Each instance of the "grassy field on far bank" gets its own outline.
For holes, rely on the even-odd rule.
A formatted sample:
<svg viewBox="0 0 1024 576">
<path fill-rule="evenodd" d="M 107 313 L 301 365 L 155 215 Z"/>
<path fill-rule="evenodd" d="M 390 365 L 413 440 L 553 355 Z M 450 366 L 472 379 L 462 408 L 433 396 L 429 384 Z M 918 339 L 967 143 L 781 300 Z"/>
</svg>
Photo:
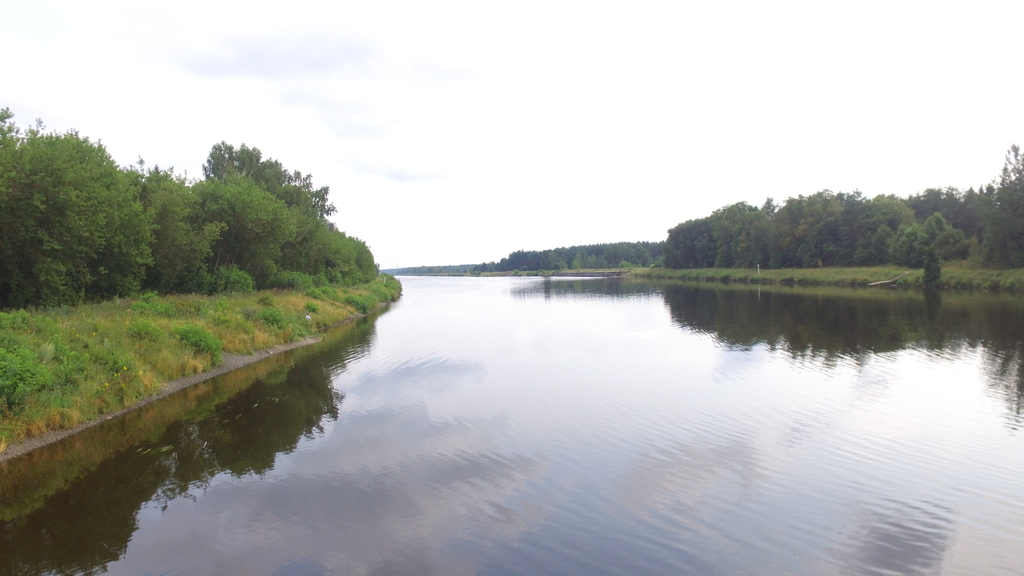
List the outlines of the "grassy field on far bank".
<svg viewBox="0 0 1024 576">
<path fill-rule="evenodd" d="M 303 291 L 275 290 L 207 296 L 194 295 L 148 296 L 80 306 L 0 313 L 0 452 L 11 442 L 56 429 L 65 429 L 129 406 L 158 392 L 162 382 L 205 371 L 220 362 L 222 352 L 245 354 L 303 338 L 325 327 L 376 308 L 379 303 L 398 299 L 402 285 L 386 273 L 368 284 L 346 287 L 328 285 Z"/>
<path fill-rule="evenodd" d="M 818 268 L 763 270 L 749 269 L 687 269 L 645 268 L 632 270 L 632 274 L 638 277 L 661 278 L 695 281 L 729 282 L 770 284 L 779 283 L 864 286 L 876 282 L 893 279 L 909 272 L 894 283 L 899 287 L 923 288 L 923 271 L 919 269 L 909 269 L 891 266 L 854 268 Z M 995 269 L 974 267 L 967 263 L 953 262 L 943 264 L 940 282 L 941 287 L 947 289 L 973 289 L 1019 291 L 1024 289 L 1024 269 Z"/>
</svg>

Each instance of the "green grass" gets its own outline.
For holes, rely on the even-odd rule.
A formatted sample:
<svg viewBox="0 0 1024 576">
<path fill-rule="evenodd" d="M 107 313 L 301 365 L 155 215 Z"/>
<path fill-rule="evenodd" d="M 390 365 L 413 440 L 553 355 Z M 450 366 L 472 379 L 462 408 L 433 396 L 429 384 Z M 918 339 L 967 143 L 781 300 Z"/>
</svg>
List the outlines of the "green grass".
<svg viewBox="0 0 1024 576">
<path fill-rule="evenodd" d="M 0 452 L 10 443 L 54 429 L 64 429 L 132 405 L 158 392 L 163 382 L 205 371 L 219 362 L 221 353 L 245 354 L 300 339 L 354 315 L 374 310 L 379 302 L 394 301 L 401 293 L 401 284 L 390 275 L 382 275 L 371 283 L 349 287 L 325 286 L 307 291 L 281 290 L 213 296 L 177 295 L 162 297 L 150 293 L 141 297 L 80 306 L 0 313 Z"/>
<path fill-rule="evenodd" d="M 638 277 L 665 278 L 692 281 L 727 282 L 768 284 L 785 283 L 815 285 L 841 285 L 864 286 L 874 282 L 892 279 L 907 271 L 911 273 L 894 283 L 902 287 L 923 287 L 923 271 L 919 269 L 907 269 L 889 266 L 855 268 L 820 268 L 761 270 L 759 275 L 757 269 L 691 269 L 677 270 L 661 268 L 635 269 L 632 274 Z M 946 289 L 975 289 L 1015 291 L 1024 289 L 1024 269 L 1002 270 L 974 267 L 967 263 L 955 262 L 943 264 L 939 286 Z"/>
</svg>

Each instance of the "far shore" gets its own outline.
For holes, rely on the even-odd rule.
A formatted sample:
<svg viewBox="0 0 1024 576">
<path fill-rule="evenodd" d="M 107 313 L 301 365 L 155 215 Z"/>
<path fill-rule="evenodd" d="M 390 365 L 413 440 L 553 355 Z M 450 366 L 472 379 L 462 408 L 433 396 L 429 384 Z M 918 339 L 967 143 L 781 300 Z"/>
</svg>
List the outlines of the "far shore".
<svg viewBox="0 0 1024 576">
<path fill-rule="evenodd" d="M 911 288 L 923 288 L 923 270 L 891 266 L 872 267 L 759 269 L 714 268 L 694 269 L 672 269 L 656 267 L 572 270 L 450 273 L 414 274 L 425 276 L 486 277 L 530 276 L 539 277 L 631 277 L 703 282 L 851 286 L 869 286 Z M 1024 291 L 1024 269 L 999 269 L 975 267 L 963 262 L 951 262 L 943 266 L 940 284 L 941 289 L 963 290 Z"/>
</svg>

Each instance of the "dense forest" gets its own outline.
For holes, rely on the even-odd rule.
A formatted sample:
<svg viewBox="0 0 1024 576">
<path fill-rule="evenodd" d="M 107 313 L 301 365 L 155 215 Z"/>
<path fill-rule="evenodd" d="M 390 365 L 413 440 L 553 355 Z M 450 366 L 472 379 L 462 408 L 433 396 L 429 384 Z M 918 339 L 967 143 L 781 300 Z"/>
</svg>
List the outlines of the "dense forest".
<svg viewBox="0 0 1024 576">
<path fill-rule="evenodd" d="M 409 275 L 423 274 L 472 273 L 526 271 L 542 271 L 592 269 L 623 267 L 645 267 L 654 264 L 662 255 L 662 242 L 621 242 L 565 247 L 540 251 L 516 251 L 497 262 L 443 266 L 425 266 L 395 269 L 386 272 Z"/>
<path fill-rule="evenodd" d="M 193 182 L 158 166 L 147 168 L 141 160 L 134 166 L 118 167 L 102 145 L 74 132 L 46 132 L 41 124 L 24 130 L 14 124 L 9 108 L 0 110 L 0 308 L 69 305 L 150 291 L 162 293 L 213 293 L 275 287 L 306 288 L 327 283 L 358 283 L 372 280 L 378 272 L 373 256 L 363 241 L 346 235 L 326 219 L 337 210 L 328 200 L 329 187 L 315 187 L 309 174 L 286 170 L 277 160 L 263 158 L 259 149 L 220 143 L 213 146 L 203 168 L 204 179 Z"/>
<path fill-rule="evenodd" d="M 1009 149 L 1002 172 L 993 183 L 964 191 L 953 188 L 929 189 L 905 199 L 894 196 L 864 197 L 860 192 L 836 193 L 827 190 L 786 200 L 780 207 L 770 197 L 760 208 L 743 202 L 721 208 L 709 216 L 684 222 L 671 229 L 664 247 L 664 266 L 671 268 L 800 268 L 830 266 L 868 266 L 888 264 L 919 268 L 931 257 L 947 261 L 971 259 L 980 265 L 1003 268 L 1024 266 L 1024 157 L 1016 145 Z"/>
</svg>

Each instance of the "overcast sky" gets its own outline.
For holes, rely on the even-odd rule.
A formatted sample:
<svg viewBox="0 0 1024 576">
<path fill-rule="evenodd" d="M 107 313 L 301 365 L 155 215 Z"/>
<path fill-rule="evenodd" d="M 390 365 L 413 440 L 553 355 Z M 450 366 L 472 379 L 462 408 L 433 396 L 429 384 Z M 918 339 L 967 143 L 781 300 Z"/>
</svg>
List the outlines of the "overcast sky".
<svg viewBox="0 0 1024 576">
<path fill-rule="evenodd" d="M 195 176 L 214 142 L 245 143 L 331 187 L 338 227 L 367 241 L 382 267 L 470 263 L 500 259 L 510 251 L 613 241 L 663 240 L 669 227 L 736 201 L 761 202 L 824 190 L 906 195 L 931 187 L 970 187 L 993 180 L 1011 143 L 1024 144 L 1024 79 L 1020 27 L 1024 3 L 860 2 L 465 2 L 287 2 L 10 2 L 0 17 L 0 49 L 4 55 L 0 107 L 9 107 L 22 127 L 41 117 L 50 129 L 72 129 L 103 142 L 119 164 L 143 160 Z"/>
</svg>

